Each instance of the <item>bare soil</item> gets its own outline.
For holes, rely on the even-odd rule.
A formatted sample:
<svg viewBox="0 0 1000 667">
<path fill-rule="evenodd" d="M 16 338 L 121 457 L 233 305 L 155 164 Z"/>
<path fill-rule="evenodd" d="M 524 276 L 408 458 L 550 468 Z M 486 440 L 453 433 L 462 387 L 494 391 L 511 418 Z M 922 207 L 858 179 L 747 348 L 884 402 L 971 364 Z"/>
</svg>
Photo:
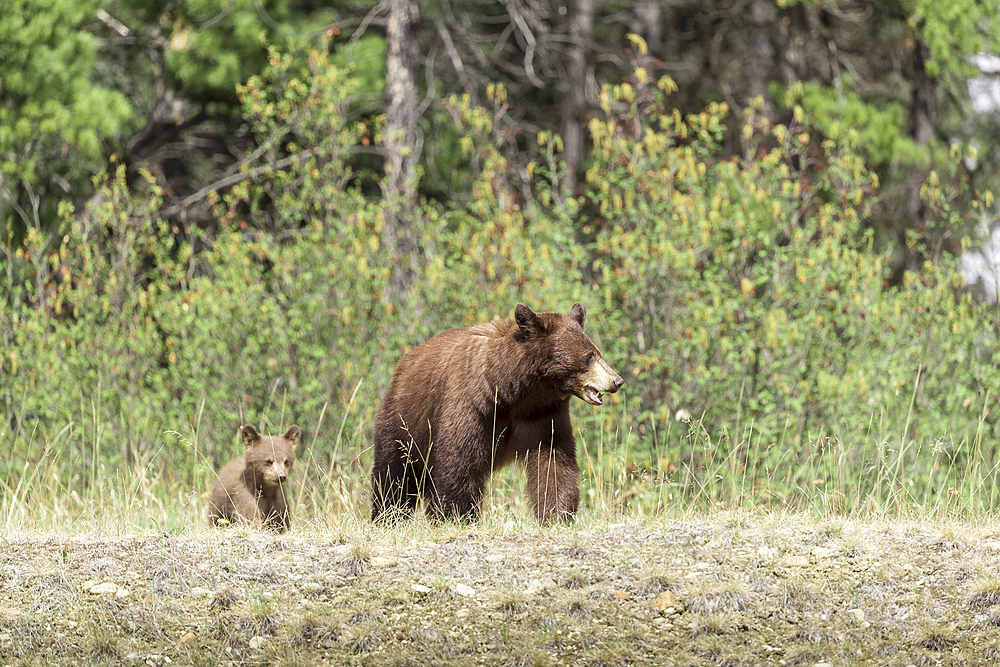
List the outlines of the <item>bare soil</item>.
<svg viewBox="0 0 1000 667">
<path fill-rule="evenodd" d="M 529 523 L 431 528 L 424 524 L 383 531 L 360 523 L 335 529 L 299 528 L 283 536 L 240 529 L 195 531 L 187 535 L 148 534 L 7 536 L 0 541 L 0 665 L 210 665 L 632 665 L 991 665 L 1000 663 L 1000 532 L 996 525 L 835 519 L 724 514 L 701 518 L 541 529 Z"/>
</svg>

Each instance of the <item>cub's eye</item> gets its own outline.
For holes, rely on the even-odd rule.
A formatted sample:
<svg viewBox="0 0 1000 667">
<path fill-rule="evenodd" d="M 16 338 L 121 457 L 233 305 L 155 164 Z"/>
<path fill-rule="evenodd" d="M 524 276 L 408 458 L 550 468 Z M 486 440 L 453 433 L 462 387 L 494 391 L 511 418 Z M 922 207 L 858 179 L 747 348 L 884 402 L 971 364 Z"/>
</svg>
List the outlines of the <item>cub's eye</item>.
<svg viewBox="0 0 1000 667">
<path fill-rule="evenodd" d="M 593 352 L 589 352 L 586 356 L 586 362 L 588 365 L 592 364 L 595 358 L 595 354 Z"/>
<path fill-rule="evenodd" d="M 270 466 L 273 465 L 273 461 L 271 460 L 266 460 L 265 463 L 266 466 Z"/>
<path fill-rule="evenodd" d="M 286 467 L 290 467 L 291 465 L 291 461 L 286 459 L 285 461 L 285 465 Z"/>
</svg>

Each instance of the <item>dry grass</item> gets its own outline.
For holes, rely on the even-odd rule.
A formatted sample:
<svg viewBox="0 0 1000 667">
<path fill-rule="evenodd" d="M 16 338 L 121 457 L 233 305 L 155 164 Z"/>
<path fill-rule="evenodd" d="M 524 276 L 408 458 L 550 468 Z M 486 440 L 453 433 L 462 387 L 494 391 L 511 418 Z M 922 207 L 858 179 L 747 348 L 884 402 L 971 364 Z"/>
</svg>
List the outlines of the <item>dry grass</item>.
<svg viewBox="0 0 1000 667">
<path fill-rule="evenodd" d="M 105 535 L 99 528 L 71 533 L 6 535 L 0 549 L 0 664 L 228 664 L 489 665 L 622 664 L 749 665 L 772 664 L 991 664 L 986 656 L 1000 656 L 1000 526 L 995 521 L 933 522 L 921 520 L 839 519 L 831 526 L 806 515 L 743 511 L 611 523 L 588 512 L 575 525 L 541 530 L 520 514 L 494 509 L 478 525 L 432 527 L 422 518 L 392 530 L 380 530 L 351 515 L 324 525 L 300 525 L 287 534 L 196 528 L 175 536 L 153 531 Z M 84 581 L 110 581 L 130 591 L 124 598 L 82 591 Z M 654 602 L 665 589 L 677 596 L 677 608 L 664 616 Z"/>
</svg>

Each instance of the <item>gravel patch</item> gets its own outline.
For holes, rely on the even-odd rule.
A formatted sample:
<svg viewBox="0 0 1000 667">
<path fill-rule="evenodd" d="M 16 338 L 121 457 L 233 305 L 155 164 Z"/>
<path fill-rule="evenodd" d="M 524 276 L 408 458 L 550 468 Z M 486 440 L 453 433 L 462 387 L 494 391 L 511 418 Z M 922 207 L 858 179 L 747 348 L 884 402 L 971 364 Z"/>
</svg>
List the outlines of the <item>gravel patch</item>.
<svg viewBox="0 0 1000 667">
<path fill-rule="evenodd" d="M 685 520 L 562 527 L 548 530 L 416 524 L 393 532 L 361 524 L 340 529 L 334 537 L 305 527 L 280 536 L 241 529 L 197 531 L 187 535 L 81 535 L 7 536 L 0 544 L 0 664 L 228 664 L 488 665 L 625 664 L 740 665 L 783 664 L 992 665 L 1000 656 L 1000 535 L 996 526 L 850 520 L 816 521 L 803 517 L 722 514 Z"/>
</svg>

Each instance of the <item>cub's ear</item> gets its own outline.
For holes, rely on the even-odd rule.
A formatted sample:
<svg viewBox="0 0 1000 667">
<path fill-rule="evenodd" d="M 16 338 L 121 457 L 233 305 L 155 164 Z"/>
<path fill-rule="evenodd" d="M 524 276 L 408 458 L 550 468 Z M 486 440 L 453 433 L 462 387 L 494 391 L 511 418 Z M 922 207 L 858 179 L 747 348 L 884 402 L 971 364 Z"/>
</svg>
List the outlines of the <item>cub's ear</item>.
<svg viewBox="0 0 1000 667">
<path fill-rule="evenodd" d="M 296 425 L 292 425 L 284 435 L 284 439 L 290 442 L 293 446 L 297 445 L 300 439 L 301 433 L 301 429 Z"/>
<path fill-rule="evenodd" d="M 520 302 L 515 309 L 515 320 L 521 332 L 526 335 L 531 335 L 534 333 L 541 332 L 544 328 L 541 318 L 528 307 Z"/>
<path fill-rule="evenodd" d="M 577 302 L 572 307 L 570 314 L 582 327 L 584 324 L 586 314 L 584 306 L 581 303 Z"/>
<path fill-rule="evenodd" d="M 244 445 L 248 448 L 251 447 L 259 441 L 261 437 L 252 425 L 246 425 L 241 429 L 241 434 Z"/>
</svg>

